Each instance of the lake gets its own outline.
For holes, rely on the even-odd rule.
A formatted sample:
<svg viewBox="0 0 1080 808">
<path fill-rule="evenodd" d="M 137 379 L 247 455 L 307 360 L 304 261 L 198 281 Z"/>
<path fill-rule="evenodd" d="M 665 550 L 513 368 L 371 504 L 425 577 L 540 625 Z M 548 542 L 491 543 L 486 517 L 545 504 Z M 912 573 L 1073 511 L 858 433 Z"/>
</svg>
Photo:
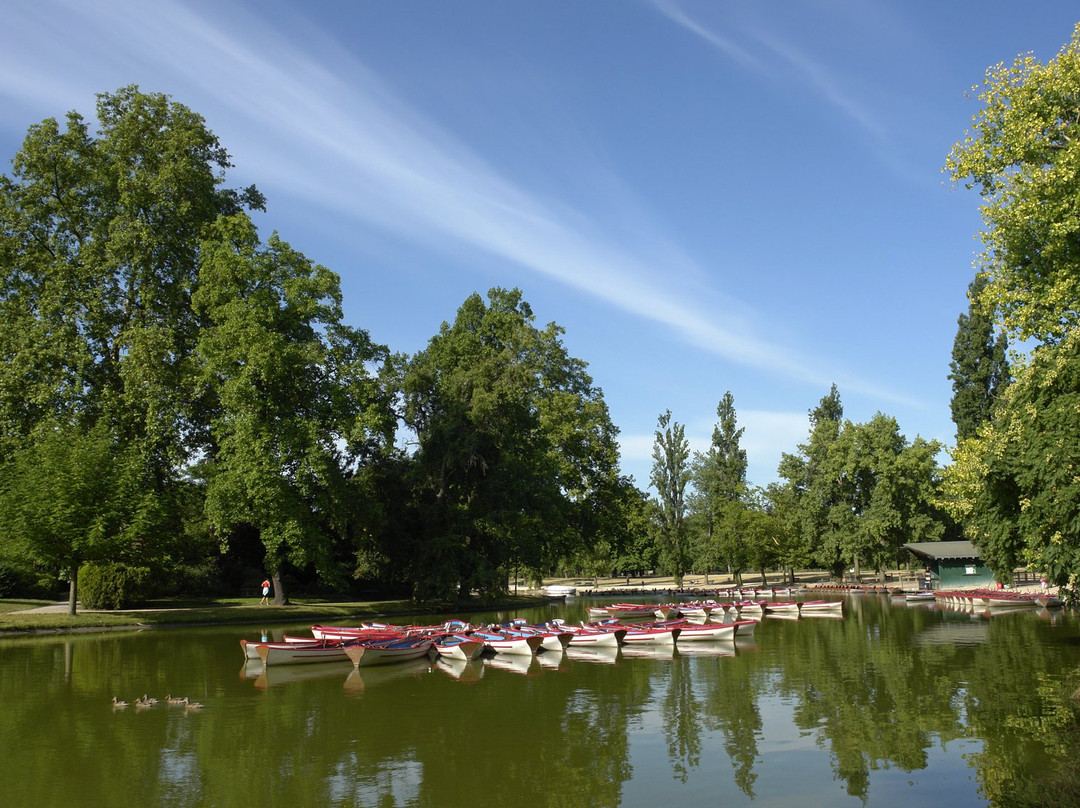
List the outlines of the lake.
<svg viewBox="0 0 1080 808">
<path fill-rule="evenodd" d="M 628 806 L 906 806 L 1067 805 L 1079 781 L 1073 770 L 1080 745 L 1067 696 L 1080 682 L 1080 621 L 1075 611 L 1028 609 L 974 613 L 861 593 L 844 598 L 844 618 L 765 616 L 749 641 L 685 644 L 674 650 L 625 649 L 615 654 L 542 653 L 533 659 L 488 658 L 471 664 L 424 661 L 356 670 L 347 662 L 262 670 L 244 664 L 238 640 L 307 632 L 297 624 L 23 637 L 0 640 L 0 805 L 16 807 L 283 806 Z M 605 602 L 578 598 L 517 614 L 451 615 L 476 620 L 585 618 L 587 606 Z M 145 693 L 161 700 L 152 708 L 113 710 L 113 695 L 130 702 Z M 165 704 L 167 694 L 203 703 L 200 711 Z"/>
</svg>

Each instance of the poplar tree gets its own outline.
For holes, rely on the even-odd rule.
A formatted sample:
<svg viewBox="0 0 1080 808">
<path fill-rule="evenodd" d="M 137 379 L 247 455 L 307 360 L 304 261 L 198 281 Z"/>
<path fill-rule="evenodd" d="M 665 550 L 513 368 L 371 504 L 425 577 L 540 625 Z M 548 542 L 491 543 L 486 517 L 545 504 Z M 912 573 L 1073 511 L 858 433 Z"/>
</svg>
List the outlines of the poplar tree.
<svg viewBox="0 0 1080 808">
<path fill-rule="evenodd" d="M 674 576 L 676 588 L 681 586 L 683 576 L 689 567 L 690 553 L 686 520 L 686 489 L 691 477 L 689 444 L 685 437 L 685 427 L 677 422 L 673 422 L 670 409 L 659 416 L 657 429 L 654 434 L 653 461 L 650 483 L 657 491 L 660 506 L 662 547 L 661 556 Z"/>
<path fill-rule="evenodd" d="M 717 422 L 714 426 L 710 447 L 705 453 L 696 453 L 692 469 L 695 494 L 690 501 L 702 522 L 701 546 L 698 555 L 700 561 L 707 568 L 717 563 L 726 565 L 729 571 L 737 575 L 744 566 L 745 551 L 740 526 L 746 490 L 747 453 L 739 444 L 745 429 L 738 427 L 733 395 L 727 390 L 717 406 Z"/>
<path fill-rule="evenodd" d="M 1011 378 L 1006 356 L 1007 338 L 995 325 L 993 319 L 981 301 L 987 282 L 986 275 L 979 274 L 968 289 L 969 311 L 958 318 L 958 327 L 953 347 L 949 378 L 952 383 L 951 411 L 958 441 L 973 437 L 979 426 L 989 420 L 1001 391 Z"/>
<path fill-rule="evenodd" d="M 840 438 L 843 425 L 843 408 L 837 386 L 833 384 L 829 392 L 809 414 L 810 431 L 807 443 L 799 445 L 797 454 L 783 453 L 778 469 L 779 476 L 787 480 L 792 490 L 796 506 L 800 540 L 804 551 L 836 576 L 841 576 L 845 565 L 842 549 L 843 531 L 830 516 L 836 514 L 833 509 L 843 502 L 842 481 L 831 460 L 830 454 L 836 453 L 833 448 Z"/>
</svg>

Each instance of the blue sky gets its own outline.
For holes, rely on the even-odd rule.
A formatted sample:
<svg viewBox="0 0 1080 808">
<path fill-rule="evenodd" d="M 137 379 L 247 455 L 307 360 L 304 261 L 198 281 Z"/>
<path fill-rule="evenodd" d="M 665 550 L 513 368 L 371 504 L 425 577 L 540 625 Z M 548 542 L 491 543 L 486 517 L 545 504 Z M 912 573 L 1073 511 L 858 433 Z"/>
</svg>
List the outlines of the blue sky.
<svg viewBox="0 0 1080 808">
<path fill-rule="evenodd" d="M 624 471 L 647 487 L 657 415 L 669 408 L 697 451 L 707 448 L 720 397 L 732 391 L 754 484 L 773 481 L 780 455 L 807 438 L 808 413 L 836 382 L 848 418 L 861 423 L 880 411 L 896 417 L 904 434 L 953 443 L 948 368 L 957 315 L 964 311 L 980 224 L 977 193 L 952 186 L 940 170 L 950 146 L 963 137 L 978 104 L 969 92 L 989 66 L 1028 52 L 1046 62 L 1069 40 L 1080 13 L 1074 2 L 906 0 L 647 0 L 251 2 L 36 1 L 4 4 L 0 21 L 0 153 L 13 157 L 29 124 L 76 109 L 92 118 L 96 93 L 131 84 L 169 95 L 202 114 L 234 158 L 229 185 L 256 183 L 269 199 L 268 212 L 255 217 L 265 238 L 274 229 L 295 247 L 341 275 L 347 320 L 396 351 L 419 351 L 470 293 L 519 286 L 542 324 L 558 322 L 571 353 L 587 362 L 621 432 Z"/>
</svg>

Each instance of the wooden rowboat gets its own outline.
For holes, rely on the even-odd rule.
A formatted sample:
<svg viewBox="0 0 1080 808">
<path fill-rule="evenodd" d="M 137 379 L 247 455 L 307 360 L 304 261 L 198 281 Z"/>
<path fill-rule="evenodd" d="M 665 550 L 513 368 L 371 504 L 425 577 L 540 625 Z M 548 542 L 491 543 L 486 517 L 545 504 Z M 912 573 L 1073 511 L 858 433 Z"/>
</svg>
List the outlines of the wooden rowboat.
<svg viewBox="0 0 1080 808">
<path fill-rule="evenodd" d="M 416 659 L 427 654 L 434 643 L 429 637 L 409 637 L 395 640 L 361 642 L 344 646 L 344 651 L 355 667 L 379 665 Z"/>
<path fill-rule="evenodd" d="M 690 641 L 728 641 L 733 640 L 736 633 L 736 626 L 732 624 L 725 624 L 721 623 L 697 625 L 686 623 L 682 623 L 677 638 L 679 644 Z"/>
<path fill-rule="evenodd" d="M 255 644 L 257 652 L 262 661 L 264 666 L 279 665 L 308 664 L 326 662 L 341 661 L 347 659 L 346 651 L 347 645 L 342 643 L 319 642 L 311 644 L 278 642 Z"/>
<path fill-rule="evenodd" d="M 681 632 L 681 627 L 643 627 L 630 627 L 624 636 L 623 641 L 624 646 L 657 645 L 674 645 Z"/>
<path fill-rule="evenodd" d="M 535 655 L 537 650 L 543 642 L 543 638 L 538 635 L 525 635 L 513 636 L 499 632 L 483 631 L 477 631 L 468 636 L 481 640 L 486 648 L 498 654 L 513 655 Z"/>
<path fill-rule="evenodd" d="M 434 639 L 434 647 L 440 657 L 468 661 L 476 659 L 483 653 L 484 647 L 483 641 L 466 635 L 452 634 L 438 637 Z"/>
</svg>

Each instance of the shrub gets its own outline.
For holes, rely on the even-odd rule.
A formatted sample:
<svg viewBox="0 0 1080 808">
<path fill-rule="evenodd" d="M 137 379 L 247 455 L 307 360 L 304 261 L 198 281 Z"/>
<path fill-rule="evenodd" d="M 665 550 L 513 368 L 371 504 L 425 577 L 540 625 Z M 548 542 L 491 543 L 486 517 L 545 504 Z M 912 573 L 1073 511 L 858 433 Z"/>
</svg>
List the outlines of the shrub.
<svg viewBox="0 0 1080 808">
<path fill-rule="evenodd" d="M 45 599 L 56 597 L 57 582 L 54 575 L 44 574 L 29 567 L 12 562 L 0 561 L 0 597 L 7 598 Z"/>
<path fill-rule="evenodd" d="M 224 587 L 218 565 L 214 558 L 197 564 L 183 565 L 178 566 L 174 573 L 175 579 L 174 594 L 201 597 L 206 597 L 220 594 Z"/>
<path fill-rule="evenodd" d="M 151 571 L 145 567 L 137 567 L 114 562 L 84 564 L 79 570 L 79 600 L 85 608 L 96 609 L 119 609 L 128 608 L 147 598 L 150 591 Z"/>
</svg>

